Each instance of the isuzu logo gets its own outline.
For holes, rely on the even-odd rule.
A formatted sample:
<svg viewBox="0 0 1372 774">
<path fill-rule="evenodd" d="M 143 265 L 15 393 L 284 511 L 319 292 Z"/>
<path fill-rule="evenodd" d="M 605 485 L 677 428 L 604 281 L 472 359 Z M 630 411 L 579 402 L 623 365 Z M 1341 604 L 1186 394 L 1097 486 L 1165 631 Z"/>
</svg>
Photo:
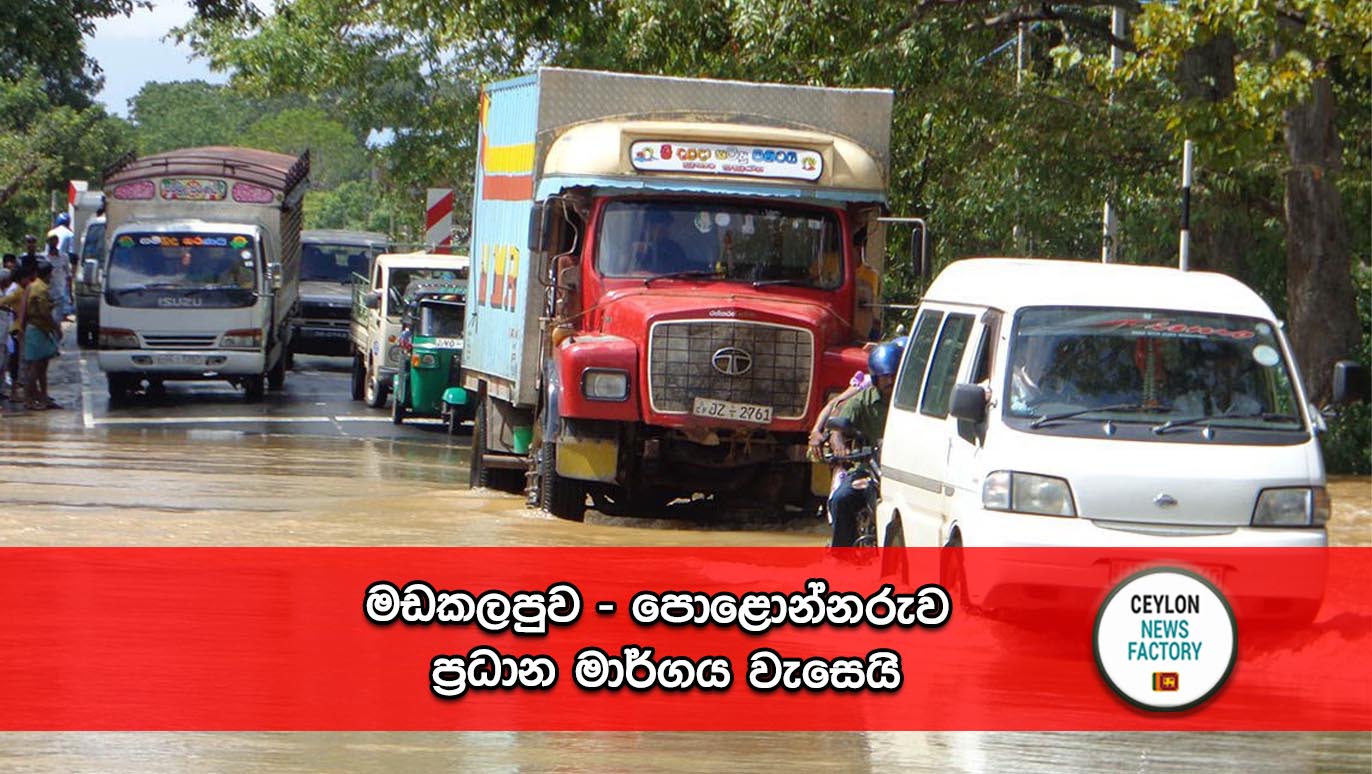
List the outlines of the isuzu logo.
<svg viewBox="0 0 1372 774">
<path fill-rule="evenodd" d="M 722 374 L 735 377 L 744 375 L 750 371 L 753 365 L 753 356 L 747 351 L 734 347 L 725 347 L 714 352 L 711 359 L 711 363 L 715 370 Z"/>
</svg>

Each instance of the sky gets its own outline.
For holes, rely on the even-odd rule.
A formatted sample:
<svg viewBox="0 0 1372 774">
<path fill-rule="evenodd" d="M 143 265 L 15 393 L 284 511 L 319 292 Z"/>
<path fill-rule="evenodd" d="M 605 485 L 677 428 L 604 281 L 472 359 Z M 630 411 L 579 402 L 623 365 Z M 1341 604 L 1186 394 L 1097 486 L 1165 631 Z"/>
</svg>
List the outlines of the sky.
<svg viewBox="0 0 1372 774">
<path fill-rule="evenodd" d="M 112 113 L 122 116 L 128 115 L 127 102 L 149 81 L 163 82 L 200 79 L 215 83 L 227 83 L 227 75 L 211 73 L 206 62 L 199 59 L 192 60 L 189 47 L 162 40 L 171 28 L 178 26 L 190 19 L 193 12 L 185 0 L 157 0 L 153 9 L 136 11 L 131 17 L 116 17 L 102 20 L 97 24 L 95 35 L 85 40 L 87 54 L 99 63 L 104 72 L 105 86 L 96 99 L 105 104 Z"/>
</svg>

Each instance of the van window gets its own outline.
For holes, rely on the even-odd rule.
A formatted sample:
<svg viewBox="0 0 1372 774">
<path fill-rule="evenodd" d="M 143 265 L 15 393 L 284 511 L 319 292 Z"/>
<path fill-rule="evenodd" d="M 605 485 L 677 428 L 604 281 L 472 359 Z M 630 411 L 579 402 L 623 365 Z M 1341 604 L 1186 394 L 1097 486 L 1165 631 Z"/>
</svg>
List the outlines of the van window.
<svg viewBox="0 0 1372 774">
<path fill-rule="evenodd" d="M 893 404 L 899 408 L 914 410 L 917 404 L 926 368 L 936 333 L 943 316 L 942 312 L 926 309 L 920 316 L 914 333 L 906 349 L 904 359 L 893 395 Z"/>
<path fill-rule="evenodd" d="M 930 369 L 928 383 L 920 409 L 922 414 L 938 417 L 947 417 L 953 387 L 972 326 L 973 318 L 965 314 L 953 314 L 948 317 L 943 327 Z"/>
</svg>

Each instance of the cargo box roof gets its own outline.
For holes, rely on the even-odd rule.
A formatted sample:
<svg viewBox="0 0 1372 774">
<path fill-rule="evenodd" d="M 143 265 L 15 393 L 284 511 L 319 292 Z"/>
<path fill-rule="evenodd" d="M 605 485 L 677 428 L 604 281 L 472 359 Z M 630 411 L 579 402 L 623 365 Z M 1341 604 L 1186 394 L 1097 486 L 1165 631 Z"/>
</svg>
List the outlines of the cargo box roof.
<svg viewBox="0 0 1372 774">
<path fill-rule="evenodd" d="M 171 151 L 137 158 L 126 157 L 105 171 L 105 187 L 152 177 L 183 176 L 204 176 L 223 177 L 257 184 L 276 191 L 288 191 L 304 180 L 309 170 L 309 151 L 298 157 L 256 149 L 227 146 L 208 146 Z"/>
</svg>

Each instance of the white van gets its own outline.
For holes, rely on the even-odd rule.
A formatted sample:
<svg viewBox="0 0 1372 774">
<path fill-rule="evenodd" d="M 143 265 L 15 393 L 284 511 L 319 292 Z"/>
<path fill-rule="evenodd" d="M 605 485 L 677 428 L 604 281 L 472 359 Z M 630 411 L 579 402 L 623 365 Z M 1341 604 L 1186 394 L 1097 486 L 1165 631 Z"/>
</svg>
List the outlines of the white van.
<svg viewBox="0 0 1372 774">
<path fill-rule="evenodd" d="M 1098 546 L 1137 547 L 1325 546 L 1329 504 L 1317 435 L 1324 421 L 1305 396 L 1287 339 L 1269 307 L 1247 286 L 1222 274 L 1071 261 L 984 258 L 953 262 L 934 280 L 921 302 L 895 386 L 882 449 L 882 499 L 878 507 L 878 537 L 883 546 Z"/>
</svg>

